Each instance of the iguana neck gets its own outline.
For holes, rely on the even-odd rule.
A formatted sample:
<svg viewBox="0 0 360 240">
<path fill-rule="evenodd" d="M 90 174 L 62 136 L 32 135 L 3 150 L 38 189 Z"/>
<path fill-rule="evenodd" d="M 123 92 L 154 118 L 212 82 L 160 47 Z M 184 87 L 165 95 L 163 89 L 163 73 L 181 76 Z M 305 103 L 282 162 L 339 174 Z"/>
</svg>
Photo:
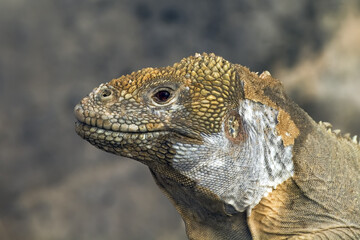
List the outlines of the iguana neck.
<svg viewBox="0 0 360 240">
<path fill-rule="evenodd" d="M 170 168 L 158 169 L 154 170 L 150 169 L 155 180 L 155 181 L 160 188 L 170 200 L 180 214 L 185 224 L 187 234 L 190 240 L 199 240 L 203 239 L 210 240 L 216 240 L 220 239 L 225 240 L 232 240 L 237 239 L 250 240 L 252 239 L 249 228 L 248 228 L 246 212 L 238 212 L 230 206 L 225 204 L 215 195 L 206 189 L 198 186 L 194 182 Z"/>
<path fill-rule="evenodd" d="M 247 211 L 249 215 L 252 208 L 257 205 L 261 198 L 270 192 L 278 185 L 293 175 L 292 150 L 292 146 L 284 146 L 281 137 L 277 135 L 276 128 L 278 112 L 270 107 L 245 99 L 239 101 L 239 108 L 230 113 L 228 118 L 224 120 L 223 128 L 221 132 L 210 135 L 203 135 L 204 142 L 199 145 L 176 142 L 172 147 L 177 151 L 172 161 L 172 165 L 176 171 L 188 177 L 194 181 L 200 186 L 208 189 L 227 204 L 232 206 L 236 211 L 241 212 Z M 237 129 L 241 129 L 242 133 L 235 133 Z M 234 123 L 241 125 L 237 128 Z M 238 136 L 235 139 L 232 135 Z"/>
<path fill-rule="evenodd" d="M 247 239 L 251 239 L 246 218 L 251 213 L 251 209 L 265 196 L 280 184 L 293 175 L 292 146 L 283 147 L 282 138 L 275 133 L 278 112 L 270 107 L 247 100 L 241 100 L 238 109 L 225 120 L 222 132 L 209 136 L 204 136 L 203 144 L 195 144 L 176 142 L 171 146 L 178 152 L 172 160 L 171 166 L 165 168 L 152 168 L 153 175 L 157 183 L 172 201 L 184 220 L 187 227 L 188 234 L 196 239 L 239 239 L 239 235 Z M 229 126 L 235 121 L 236 115 L 241 119 L 242 139 L 234 139 L 228 134 L 229 128 L 236 132 L 235 126 Z M 206 234 L 207 238 L 200 238 L 197 234 Z"/>
</svg>

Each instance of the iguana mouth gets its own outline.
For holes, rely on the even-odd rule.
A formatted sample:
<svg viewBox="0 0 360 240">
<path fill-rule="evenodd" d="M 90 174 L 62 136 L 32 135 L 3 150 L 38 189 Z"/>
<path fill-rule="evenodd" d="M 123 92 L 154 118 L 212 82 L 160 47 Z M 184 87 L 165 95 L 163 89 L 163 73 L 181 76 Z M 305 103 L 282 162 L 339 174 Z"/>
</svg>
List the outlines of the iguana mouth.
<svg viewBox="0 0 360 240">
<path fill-rule="evenodd" d="M 103 119 L 93 116 L 89 113 L 87 118 L 84 113 L 85 112 L 81 104 L 77 104 L 74 109 L 74 114 L 77 120 L 78 120 L 75 124 L 75 129 L 78 135 L 88 140 L 98 140 L 104 142 L 109 142 L 116 145 L 124 142 L 125 141 L 128 143 L 139 143 L 146 140 L 151 138 L 155 138 L 166 134 L 170 132 L 166 130 L 158 129 L 159 125 L 155 128 L 150 130 L 144 125 L 140 125 L 140 127 L 134 124 L 120 124 L 116 122 L 112 122 L 111 119 Z"/>
<path fill-rule="evenodd" d="M 167 128 L 163 123 L 150 123 L 137 125 L 135 124 L 128 124 L 124 122 L 119 123 L 117 118 L 109 118 L 97 116 L 90 111 L 84 109 L 82 104 L 77 104 L 74 109 L 74 115 L 78 121 L 75 124 L 75 130 L 79 136 L 89 141 L 94 140 L 102 142 L 102 143 L 109 142 L 114 145 L 129 143 L 139 144 L 148 140 L 171 134 L 178 136 L 178 138 L 187 139 L 187 141 L 195 143 L 203 140 L 198 136 L 182 130 L 171 129 Z"/>
<path fill-rule="evenodd" d="M 170 132 L 164 131 L 142 132 L 124 132 L 109 130 L 89 125 L 78 120 L 75 124 L 75 132 L 83 138 L 87 140 L 94 140 L 104 142 L 108 142 L 112 145 L 117 145 L 126 143 L 130 144 L 134 143 L 139 144 L 149 139 L 159 137 L 165 135 Z"/>
<path fill-rule="evenodd" d="M 171 132 L 165 131 L 143 132 L 144 133 L 132 132 L 123 132 L 108 130 L 101 128 L 89 125 L 78 120 L 75 124 L 75 130 L 78 135 L 96 147 L 108 152 L 135 159 L 146 164 L 148 159 L 153 154 L 157 154 L 156 157 L 168 158 L 172 158 L 171 152 L 168 155 L 157 153 L 148 147 L 153 145 L 152 144 L 160 142 L 164 139 L 168 138 L 167 134 L 171 134 Z"/>
<path fill-rule="evenodd" d="M 92 127 L 95 127 L 106 130 L 110 130 L 116 132 L 129 133 L 133 133 L 152 132 L 163 131 L 164 125 L 161 123 L 139 124 L 139 125 L 131 123 L 129 124 L 124 121 L 125 120 L 118 119 L 110 115 L 110 116 L 105 115 L 97 116 L 93 111 L 85 110 L 81 104 L 77 104 L 74 109 L 74 114 L 77 120 L 82 123 Z"/>
</svg>

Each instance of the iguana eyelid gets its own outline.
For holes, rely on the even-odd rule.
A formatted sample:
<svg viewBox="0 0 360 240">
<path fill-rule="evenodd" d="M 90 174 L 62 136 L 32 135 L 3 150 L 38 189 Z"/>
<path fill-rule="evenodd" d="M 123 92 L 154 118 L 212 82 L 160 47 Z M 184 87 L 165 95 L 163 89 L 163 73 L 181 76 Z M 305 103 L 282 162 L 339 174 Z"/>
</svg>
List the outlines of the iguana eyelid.
<svg viewBox="0 0 360 240">
<path fill-rule="evenodd" d="M 160 86 L 155 88 L 151 91 L 150 92 L 149 99 L 151 100 L 153 105 L 164 107 L 162 106 L 167 106 L 175 102 L 178 97 L 179 93 L 179 89 L 176 89 L 176 90 L 169 86 Z M 162 101 L 155 95 L 162 91 L 166 91 L 169 92 L 170 96 L 164 101 Z"/>
<path fill-rule="evenodd" d="M 164 105 L 168 103 L 174 97 L 174 93 L 173 89 L 166 87 L 160 87 L 153 90 L 153 92 L 152 99 L 157 103 L 161 105 Z M 170 95 L 164 100 L 161 100 L 159 95 L 162 92 L 166 92 Z"/>
</svg>

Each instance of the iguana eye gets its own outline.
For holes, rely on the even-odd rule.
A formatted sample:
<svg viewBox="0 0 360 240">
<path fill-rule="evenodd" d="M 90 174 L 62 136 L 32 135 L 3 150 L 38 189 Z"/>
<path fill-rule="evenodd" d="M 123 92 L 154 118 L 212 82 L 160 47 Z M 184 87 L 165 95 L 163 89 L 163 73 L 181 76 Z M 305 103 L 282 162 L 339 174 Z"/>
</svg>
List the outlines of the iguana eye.
<svg viewBox="0 0 360 240">
<path fill-rule="evenodd" d="M 172 96 L 171 92 L 165 89 L 160 89 L 162 90 L 157 91 L 154 95 L 153 97 L 156 102 L 161 104 L 162 103 L 166 103 Z"/>
</svg>

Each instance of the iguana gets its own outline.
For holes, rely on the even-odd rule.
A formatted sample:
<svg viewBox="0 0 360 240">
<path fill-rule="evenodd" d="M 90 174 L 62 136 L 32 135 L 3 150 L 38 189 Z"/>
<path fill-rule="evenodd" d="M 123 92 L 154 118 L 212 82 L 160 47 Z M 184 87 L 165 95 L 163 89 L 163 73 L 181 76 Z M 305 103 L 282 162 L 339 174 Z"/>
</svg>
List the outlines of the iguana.
<svg viewBox="0 0 360 240">
<path fill-rule="evenodd" d="M 146 68 L 103 84 L 96 88 L 75 107 L 76 131 L 81 137 L 100 149 L 122 156 L 134 159 L 148 166 L 157 184 L 172 202 L 184 220 L 189 239 L 360 239 L 360 147 L 356 136 L 340 135 L 339 131 L 332 131 L 329 123 L 317 123 L 285 94 L 282 84 L 266 71 L 259 75 L 240 65 L 231 63 L 221 57 L 203 53 L 185 58 L 172 66 L 161 68 Z"/>
</svg>

